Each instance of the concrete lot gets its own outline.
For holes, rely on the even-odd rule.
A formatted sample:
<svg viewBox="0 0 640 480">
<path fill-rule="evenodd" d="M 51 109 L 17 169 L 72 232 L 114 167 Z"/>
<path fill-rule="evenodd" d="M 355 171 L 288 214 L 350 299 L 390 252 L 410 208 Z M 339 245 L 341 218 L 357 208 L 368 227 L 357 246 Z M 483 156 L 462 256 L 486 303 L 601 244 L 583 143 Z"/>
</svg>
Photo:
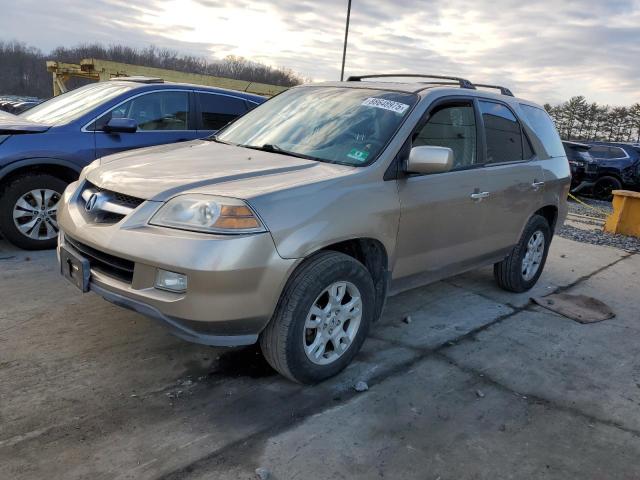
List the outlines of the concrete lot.
<svg viewBox="0 0 640 480">
<path fill-rule="evenodd" d="M 114 307 L 91 294 L 83 296 L 58 276 L 53 252 L 24 253 L 0 242 L 0 479 L 98 479 L 125 478 L 253 479 L 257 467 L 267 468 L 275 479 L 391 478 L 396 479 L 640 479 L 640 255 L 555 238 L 544 276 L 531 294 L 515 295 L 499 291 L 492 281 L 491 269 L 480 270 L 393 297 L 356 362 L 338 377 L 313 388 L 287 382 L 269 368 L 255 348 L 217 349 L 184 343 L 140 315 Z M 533 305 L 528 298 L 559 290 L 590 295 L 607 302 L 617 314 L 613 320 L 584 326 Z M 351 385 L 365 379 L 371 389 L 357 394 Z M 406 313 L 412 316 L 411 324 L 401 322 Z"/>
</svg>

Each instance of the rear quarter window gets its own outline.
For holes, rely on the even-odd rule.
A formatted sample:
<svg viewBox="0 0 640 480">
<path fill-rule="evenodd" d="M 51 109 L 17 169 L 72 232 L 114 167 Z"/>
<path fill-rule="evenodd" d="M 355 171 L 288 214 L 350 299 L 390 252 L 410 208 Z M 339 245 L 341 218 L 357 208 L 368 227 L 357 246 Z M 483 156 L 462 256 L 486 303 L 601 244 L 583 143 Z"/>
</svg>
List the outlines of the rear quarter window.
<svg viewBox="0 0 640 480">
<path fill-rule="evenodd" d="M 543 144 L 550 157 L 557 157 L 566 155 L 559 135 L 552 120 L 545 110 L 525 104 L 519 104 L 522 110 L 526 121 L 530 128 L 532 128 Z"/>
<path fill-rule="evenodd" d="M 622 148 L 618 147 L 611 147 L 610 150 L 609 154 L 609 158 L 614 159 L 622 159 L 627 157 L 628 155 L 627 154 Z"/>
</svg>

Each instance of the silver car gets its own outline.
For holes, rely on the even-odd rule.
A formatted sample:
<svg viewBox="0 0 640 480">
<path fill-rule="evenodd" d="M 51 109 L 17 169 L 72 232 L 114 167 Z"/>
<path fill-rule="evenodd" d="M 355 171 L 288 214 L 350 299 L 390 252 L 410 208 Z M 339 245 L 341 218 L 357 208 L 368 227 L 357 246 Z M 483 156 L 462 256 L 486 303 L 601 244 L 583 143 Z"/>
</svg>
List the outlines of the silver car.
<svg viewBox="0 0 640 480">
<path fill-rule="evenodd" d="M 387 296 L 491 263 L 497 283 L 507 291 L 522 292 L 532 288 L 541 274 L 555 227 L 565 219 L 570 173 L 563 146 L 550 118 L 539 105 L 512 96 L 503 86 L 494 94 L 463 79 L 424 76 L 421 83 L 402 83 L 382 78 L 354 77 L 345 82 L 302 85 L 278 95 L 206 139 L 133 151 L 101 158 L 84 169 L 79 179 L 65 190 L 59 215 L 60 233 L 58 251 L 61 273 L 84 292 L 94 292 L 107 300 L 160 321 L 183 339 L 208 345 L 231 346 L 259 343 L 268 362 L 282 374 L 298 382 L 315 383 L 338 373 L 356 356 L 372 324 L 380 317 Z"/>
</svg>

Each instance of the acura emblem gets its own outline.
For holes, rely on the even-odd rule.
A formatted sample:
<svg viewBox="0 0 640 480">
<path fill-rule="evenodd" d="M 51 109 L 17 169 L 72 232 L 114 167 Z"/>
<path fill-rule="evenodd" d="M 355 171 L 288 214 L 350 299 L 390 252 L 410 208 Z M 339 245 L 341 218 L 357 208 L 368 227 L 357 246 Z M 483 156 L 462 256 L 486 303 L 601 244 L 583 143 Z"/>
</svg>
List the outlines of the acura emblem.
<svg viewBox="0 0 640 480">
<path fill-rule="evenodd" d="M 98 199 L 98 195 L 97 193 L 93 193 L 88 200 L 85 205 L 85 209 L 87 212 L 91 212 L 96 206 Z"/>
</svg>

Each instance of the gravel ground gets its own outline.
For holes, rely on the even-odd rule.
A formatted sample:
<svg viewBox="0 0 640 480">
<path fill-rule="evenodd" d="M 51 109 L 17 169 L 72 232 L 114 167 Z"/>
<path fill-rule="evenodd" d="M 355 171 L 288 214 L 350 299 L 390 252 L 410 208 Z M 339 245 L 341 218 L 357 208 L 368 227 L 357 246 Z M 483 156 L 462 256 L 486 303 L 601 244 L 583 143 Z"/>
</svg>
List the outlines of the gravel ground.
<svg viewBox="0 0 640 480">
<path fill-rule="evenodd" d="M 630 252 L 640 252 L 640 240 L 639 238 L 622 235 L 615 235 L 603 232 L 584 230 L 571 226 L 565 224 L 557 233 L 559 236 L 581 242 L 618 248 Z"/>
<path fill-rule="evenodd" d="M 606 218 L 613 210 L 611 202 L 592 199 L 591 198 L 579 197 L 580 200 L 593 208 L 590 208 L 579 203 L 571 199 L 568 200 L 569 212 L 571 213 L 599 218 Z"/>
<path fill-rule="evenodd" d="M 558 230 L 557 234 L 562 237 L 580 242 L 613 247 L 632 252 L 640 252 L 640 238 L 633 237 L 622 235 L 616 235 L 600 231 L 580 229 L 570 225 L 565 225 Z M 570 199 L 568 203 L 570 213 L 604 219 L 613 211 L 611 203 L 582 197 L 580 200 L 598 210 L 595 210 Z M 593 225 L 596 223 L 586 220 L 582 222 L 588 225 Z"/>
</svg>

